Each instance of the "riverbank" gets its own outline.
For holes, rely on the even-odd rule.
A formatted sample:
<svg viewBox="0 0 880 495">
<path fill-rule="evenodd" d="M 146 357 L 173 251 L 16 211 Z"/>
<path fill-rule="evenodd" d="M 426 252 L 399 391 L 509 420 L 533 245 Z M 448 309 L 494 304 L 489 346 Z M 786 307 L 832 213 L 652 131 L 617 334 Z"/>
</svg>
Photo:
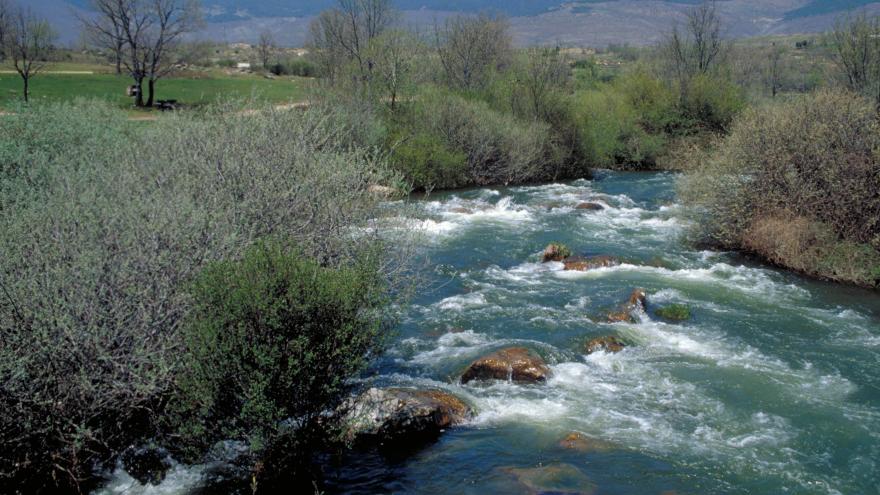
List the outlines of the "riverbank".
<svg viewBox="0 0 880 495">
<path fill-rule="evenodd" d="M 362 385 L 441 390 L 458 397 L 474 409 L 472 418 L 443 432 L 436 442 L 400 457 L 376 450 L 355 450 L 324 466 L 326 493 L 532 493 L 536 491 L 619 494 L 676 492 L 774 494 L 786 491 L 809 494 L 867 493 L 879 482 L 871 465 L 880 432 L 880 368 L 880 300 L 874 292 L 809 280 L 732 254 L 689 249 L 681 237 L 689 221 L 674 196 L 675 174 L 599 171 L 593 181 L 445 192 L 389 212 L 378 224 L 390 235 L 418 235 L 434 269 L 403 318 L 387 354 L 375 364 Z M 472 362 L 508 347 L 526 347 L 549 365 L 549 378 L 539 384 L 476 380 L 462 385 L 459 378 Z M 614 255 L 622 264 L 585 272 L 565 271 L 562 263 L 541 263 L 541 252 L 550 242 L 563 242 L 578 256 Z M 199 486 L 204 466 L 177 466 L 159 489 L 171 493 L 190 493 Z M 636 286 L 646 290 L 646 304 L 633 321 L 608 322 L 607 315 L 625 301 Z M 585 342 L 612 334 L 628 344 L 621 352 L 584 352 Z M 658 309 L 683 304 L 691 313 L 683 322 L 661 317 Z M 112 486 L 143 493 L 118 471 Z M 600 203 L 602 210 L 577 209 L 584 202 Z"/>
</svg>

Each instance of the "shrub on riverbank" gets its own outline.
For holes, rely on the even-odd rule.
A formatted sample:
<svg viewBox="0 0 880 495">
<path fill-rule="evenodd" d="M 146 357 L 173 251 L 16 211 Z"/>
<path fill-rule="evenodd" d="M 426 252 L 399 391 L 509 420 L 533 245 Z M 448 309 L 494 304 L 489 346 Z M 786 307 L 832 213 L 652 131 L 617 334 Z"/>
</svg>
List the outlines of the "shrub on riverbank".
<svg viewBox="0 0 880 495">
<path fill-rule="evenodd" d="M 215 442 L 229 440 L 245 441 L 254 452 L 262 453 L 282 443 L 287 450 L 283 466 L 264 466 L 254 476 L 274 478 L 281 471 L 286 479 L 301 480 L 309 461 L 307 453 L 313 451 L 327 434 L 321 416 L 337 407 L 353 387 L 349 378 L 362 371 L 381 350 L 388 334 L 383 315 L 388 299 L 378 264 L 362 256 L 358 261 L 335 267 L 322 266 L 297 250 L 262 242 L 245 252 L 241 259 L 211 263 L 196 279 L 192 289 L 193 307 L 183 328 L 183 366 L 173 404 L 181 437 L 194 454 L 207 451 Z"/>
<path fill-rule="evenodd" d="M 870 101 L 846 92 L 824 91 L 786 103 L 778 103 L 749 110 L 733 124 L 730 135 L 720 143 L 719 148 L 684 178 L 681 184 L 682 197 L 702 212 L 700 224 L 707 239 L 726 247 L 750 250 L 776 263 L 816 276 L 871 286 L 877 285 L 880 280 L 880 161 L 880 130 L 875 109 Z"/>
<path fill-rule="evenodd" d="M 358 139 L 371 139 L 355 113 L 322 106 L 301 112 L 267 110 L 244 114 L 219 107 L 203 115 L 168 117 L 144 127 L 99 104 L 36 106 L 0 120 L 0 134 L 16 138 L 0 142 L 4 166 L 0 180 L 0 377 L 0 492 L 73 491 L 92 476 L 92 469 L 132 443 L 161 433 L 156 426 L 181 368 L 181 326 L 192 305 L 185 287 L 209 262 L 237 258 L 257 240 L 270 237 L 299 246 L 304 256 L 326 266 L 344 266 L 358 259 L 363 246 L 373 243 L 372 236 L 352 236 L 351 226 L 361 224 L 373 215 L 376 200 L 367 190 L 371 183 L 385 181 L 385 164 Z M 336 380 L 335 369 L 322 370 L 325 380 Z"/>
<path fill-rule="evenodd" d="M 448 90 L 429 89 L 422 92 L 394 118 L 397 131 L 393 134 L 404 146 L 398 150 L 392 149 L 392 159 L 417 189 L 528 182 L 573 176 L 565 173 L 566 161 L 553 139 L 548 125 L 540 121 L 524 121 L 511 114 L 496 111 L 485 101 L 466 97 Z M 430 157 L 410 148 L 417 142 L 428 143 L 439 155 Z"/>
</svg>

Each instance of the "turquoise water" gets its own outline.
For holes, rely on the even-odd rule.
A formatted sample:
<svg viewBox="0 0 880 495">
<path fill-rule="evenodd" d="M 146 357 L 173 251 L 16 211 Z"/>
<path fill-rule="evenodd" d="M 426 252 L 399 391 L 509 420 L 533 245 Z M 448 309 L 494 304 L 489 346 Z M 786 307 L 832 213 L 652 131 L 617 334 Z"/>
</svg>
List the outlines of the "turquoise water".
<svg viewBox="0 0 880 495">
<path fill-rule="evenodd" d="M 682 494 L 871 494 L 880 492 L 880 294 L 808 280 L 734 255 L 689 249 L 682 237 L 687 226 L 674 196 L 674 175 L 602 172 L 592 181 L 438 194 L 400 209 L 407 218 L 387 223 L 406 236 L 416 227 L 430 261 L 430 279 L 407 311 L 389 353 L 375 369 L 377 385 L 432 387 L 450 391 L 472 404 L 477 413 L 470 423 L 447 431 L 436 443 L 397 459 L 357 453 L 329 473 L 328 493 L 515 493 Z M 543 385 L 457 384 L 457 377 L 471 360 L 510 345 L 527 346 L 546 358 L 554 375 Z M 558 263 L 539 264 L 540 251 L 551 241 L 561 241 L 581 255 L 617 255 L 624 265 L 582 273 L 564 272 Z M 648 310 L 637 323 L 601 323 L 602 316 L 628 298 L 637 286 L 648 290 Z M 583 355 L 580 347 L 588 338 L 614 334 L 633 344 L 620 353 Z M 199 479 L 192 469 L 179 468 L 163 485 L 167 492 L 185 492 Z M 652 311 L 674 302 L 688 305 L 693 317 L 682 323 L 665 322 Z M 558 442 L 572 431 L 594 440 L 604 448 L 585 451 L 564 448 Z M 607 206 L 601 212 L 581 212 L 572 207 L 583 201 L 597 201 Z"/>
</svg>

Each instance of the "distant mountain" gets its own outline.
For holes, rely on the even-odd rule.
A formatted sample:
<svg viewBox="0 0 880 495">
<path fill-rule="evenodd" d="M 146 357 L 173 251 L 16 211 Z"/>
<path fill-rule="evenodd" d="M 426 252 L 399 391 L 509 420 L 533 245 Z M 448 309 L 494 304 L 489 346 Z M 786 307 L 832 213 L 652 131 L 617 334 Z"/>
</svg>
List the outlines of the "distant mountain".
<svg viewBox="0 0 880 495">
<path fill-rule="evenodd" d="M 453 13 L 472 13 L 487 11 L 504 14 L 510 18 L 515 40 L 521 44 L 562 43 L 576 45 L 604 45 L 610 43 L 642 44 L 655 42 L 684 11 L 702 0 L 394 0 L 395 6 L 404 12 L 404 20 L 409 25 L 428 25 Z M 203 36 L 230 42 L 255 40 L 263 30 L 271 30 L 280 42 L 297 45 L 304 42 L 310 19 L 323 10 L 336 5 L 336 0 L 202 0 L 208 24 Z M 828 29 L 838 17 L 851 10 L 864 8 L 880 13 L 880 0 L 719 0 L 718 5 L 724 17 L 728 36 L 733 37 L 822 31 Z M 74 12 L 88 12 L 89 0 L 18 0 L 31 6 L 51 19 L 66 41 L 77 40 L 78 34 Z"/>
</svg>

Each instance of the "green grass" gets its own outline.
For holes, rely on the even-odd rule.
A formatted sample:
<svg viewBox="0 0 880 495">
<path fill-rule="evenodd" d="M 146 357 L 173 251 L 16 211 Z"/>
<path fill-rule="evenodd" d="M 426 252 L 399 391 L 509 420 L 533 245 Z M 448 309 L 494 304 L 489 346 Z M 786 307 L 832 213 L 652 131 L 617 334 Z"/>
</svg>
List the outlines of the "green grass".
<svg viewBox="0 0 880 495">
<path fill-rule="evenodd" d="M 215 102 L 218 98 L 255 96 L 260 99 L 275 103 L 303 100 L 309 79 L 288 77 L 273 79 L 268 79 L 255 75 L 228 75 L 221 72 L 205 73 L 200 78 L 171 78 L 159 81 L 156 86 L 156 99 L 174 99 L 185 105 L 199 105 Z M 126 87 L 132 83 L 127 77 L 97 72 L 102 67 L 77 64 L 64 64 L 50 67 L 49 71 L 95 70 L 96 74 L 63 74 L 48 72 L 39 74 L 31 80 L 31 99 L 39 101 L 64 101 L 82 97 L 106 100 L 122 108 L 132 107 L 133 99 L 125 95 Z M 22 97 L 22 81 L 18 75 L 0 72 L 0 108 L 8 108 Z"/>
</svg>

